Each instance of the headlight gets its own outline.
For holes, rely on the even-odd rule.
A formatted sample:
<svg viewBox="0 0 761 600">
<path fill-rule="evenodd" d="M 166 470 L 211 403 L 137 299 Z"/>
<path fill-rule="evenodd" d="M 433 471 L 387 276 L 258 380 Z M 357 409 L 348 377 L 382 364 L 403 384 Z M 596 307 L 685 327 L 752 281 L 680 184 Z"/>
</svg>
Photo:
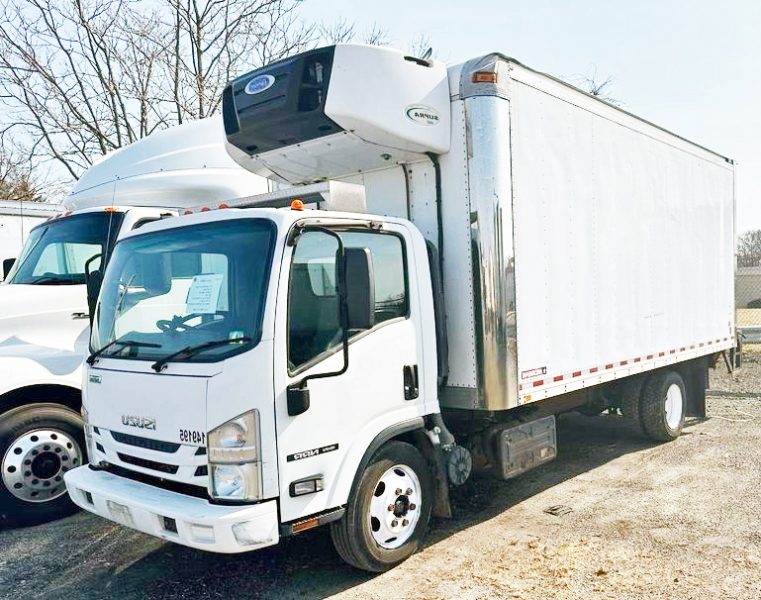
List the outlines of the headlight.
<svg viewBox="0 0 761 600">
<path fill-rule="evenodd" d="M 209 486 L 212 497 L 233 500 L 258 500 L 262 496 L 259 424 L 258 411 L 254 410 L 239 416 L 209 432 L 208 439 L 209 474 Z"/>
</svg>

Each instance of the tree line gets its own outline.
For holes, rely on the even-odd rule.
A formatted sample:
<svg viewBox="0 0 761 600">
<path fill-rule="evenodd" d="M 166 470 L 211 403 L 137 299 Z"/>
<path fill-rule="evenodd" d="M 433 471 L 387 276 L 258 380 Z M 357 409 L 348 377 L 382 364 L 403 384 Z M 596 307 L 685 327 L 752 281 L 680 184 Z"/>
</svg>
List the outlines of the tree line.
<svg viewBox="0 0 761 600">
<path fill-rule="evenodd" d="M 305 22 L 299 15 L 300 0 L 156 0 L 151 2 L 124 0 L 5 0 L 0 13 L 0 93 L 4 106 L 0 118 L 0 199 L 38 199 L 41 191 L 33 176 L 46 166 L 70 182 L 77 179 L 98 157 L 164 128 L 219 112 L 221 92 L 228 81 L 245 72 L 320 44 L 356 40 L 373 44 L 387 43 L 387 33 L 376 26 L 362 33 L 344 19 L 329 24 Z"/>
</svg>

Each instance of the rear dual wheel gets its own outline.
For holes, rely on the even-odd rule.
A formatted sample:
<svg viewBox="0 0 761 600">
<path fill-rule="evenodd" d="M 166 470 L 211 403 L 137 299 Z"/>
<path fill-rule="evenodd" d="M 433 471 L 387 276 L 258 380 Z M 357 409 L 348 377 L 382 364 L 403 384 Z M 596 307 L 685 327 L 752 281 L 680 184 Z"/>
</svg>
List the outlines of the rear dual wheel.
<svg viewBox="0 0 761 600">
<path fill-rule="evenodd" d="M 684 425 L 686 409 L 686 390 L 683 378 L 674 370 L 660 370 L 652 373 L 646 380 L 632 379 L 623 386 L 621 403 L 623 412 L 646 436 L 655 441 L 666 442 L 676 439 L 681 433 Z"/>
<path fill-rule="evenodd" d="M 417 449 L 408 443 L 392 441 L 380 449 L 373 457 L 363 473 L 356 489 L 352 491 L 344 517 L 332 525 L 331 532 L 333 542 L 340 556 L 351 565 L 364 570 L 374 572 L 386 571 L 405 560 L 419 548 L 428 530 L 433 497 L 433 481 L 428 464 Z"/>
<path fill-rule="evenodd" d="M 63 478 L 65 472 L 83 464 L 85 458 L 83 428 L 81 416 L 72 410 L 57 404 L 31 404 L 8 411 L 0 416 L 0 522 L 7 521 L 16 524 L 38 523 L 62 517 L 72 513 L 77 509 L 68 496 Z"/>
</svg>

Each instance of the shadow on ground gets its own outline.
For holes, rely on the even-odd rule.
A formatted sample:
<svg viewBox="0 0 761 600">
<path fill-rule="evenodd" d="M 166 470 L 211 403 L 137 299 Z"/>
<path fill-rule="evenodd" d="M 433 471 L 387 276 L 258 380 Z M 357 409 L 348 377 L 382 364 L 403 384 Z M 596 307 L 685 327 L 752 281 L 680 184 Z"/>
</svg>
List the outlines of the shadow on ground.
<svg viewBox="0 0 761 600">
<path fill-rule="evenodd" d="M 0 575 L 0 584 L 23 597 L 62 598 L 181 598 L 264 597 L 321 599 L 353 587 L 373 577 L 344 564 L 334 552 L 328 530 L 318 530 L 283 540 L 277 547 L 241 555 L 217 555 L 166 543 L 108 524 L 90 515 L 80 514 L 70 519 L 38 552 L 55 554 L 58 543 L 64 555 L 38 562 L 33 572 L 25 575 L 38 581 L 33 590 L 24 590 L 22 575 L 14 573 L 9 579 Z M 650 443 L 636 437 L 620 417 L 586 417 L 570 413 L 558 419 L 559 455 L 557 461 L 508 482 L 485 479 L 475 479 L 453 494 L 454 519 L 434 521 L 426 543 L 432 545 L 459 531 L 485 521 L 536 494 L 623 455 L 650 447 Z M 3 563 L 0 558 L 0 571 L 14 567 L 12 559 Z M 46 530 L 41 527 L 17 532 L 32 535 Z M 66 554 L 65 547 L 76 548 L 75 552 Z"/>
</svg>

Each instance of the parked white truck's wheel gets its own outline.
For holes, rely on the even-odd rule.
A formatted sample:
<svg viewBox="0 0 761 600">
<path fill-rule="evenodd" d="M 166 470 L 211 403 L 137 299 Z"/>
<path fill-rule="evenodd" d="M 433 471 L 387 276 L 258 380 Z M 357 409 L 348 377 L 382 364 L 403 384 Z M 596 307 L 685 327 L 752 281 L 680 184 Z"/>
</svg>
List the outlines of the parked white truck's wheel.
<svg viewBox="0 0 761 600">
<path fill-rule="evenodd" d="M 430 469 L 426 461 L 415 447 L 403 442 L 393 441 L 381 448 L 369 462 L 355 490 L 351 494 L 344 517 L 332 525 L 331 534 L 336 549 L 342 558 L 351 565 L 367 571 L 380 572 L 388 570 L 406 559 L 418 549 L 427 531 L 432 507 L 433 483 Z"/>
<path fill-rule="evenodd" d="M 0 521 L 5 520 L 16 524 L 42 522 L 62 517 L 75 511 L 76 507 L 68 497 L 63 479 L 64 472 L 85 463 L 83 427 L 80 415 L 71 409 L 55 404 L 30 404 L 12 410 L 0 415 L 0 500 Z"/>
<path fill-rule="evenodd" d="M 647 381 L 643 387 L 640 404 L 640 418 L 643 431 L 647 436 L 656 441 L 666 442 L 674 440 L 681 434 L 685 420 L 686 394 L 685 386 L 681 376 L 675 371 L 666 370 L 655 372 Z"/>
</svg>

